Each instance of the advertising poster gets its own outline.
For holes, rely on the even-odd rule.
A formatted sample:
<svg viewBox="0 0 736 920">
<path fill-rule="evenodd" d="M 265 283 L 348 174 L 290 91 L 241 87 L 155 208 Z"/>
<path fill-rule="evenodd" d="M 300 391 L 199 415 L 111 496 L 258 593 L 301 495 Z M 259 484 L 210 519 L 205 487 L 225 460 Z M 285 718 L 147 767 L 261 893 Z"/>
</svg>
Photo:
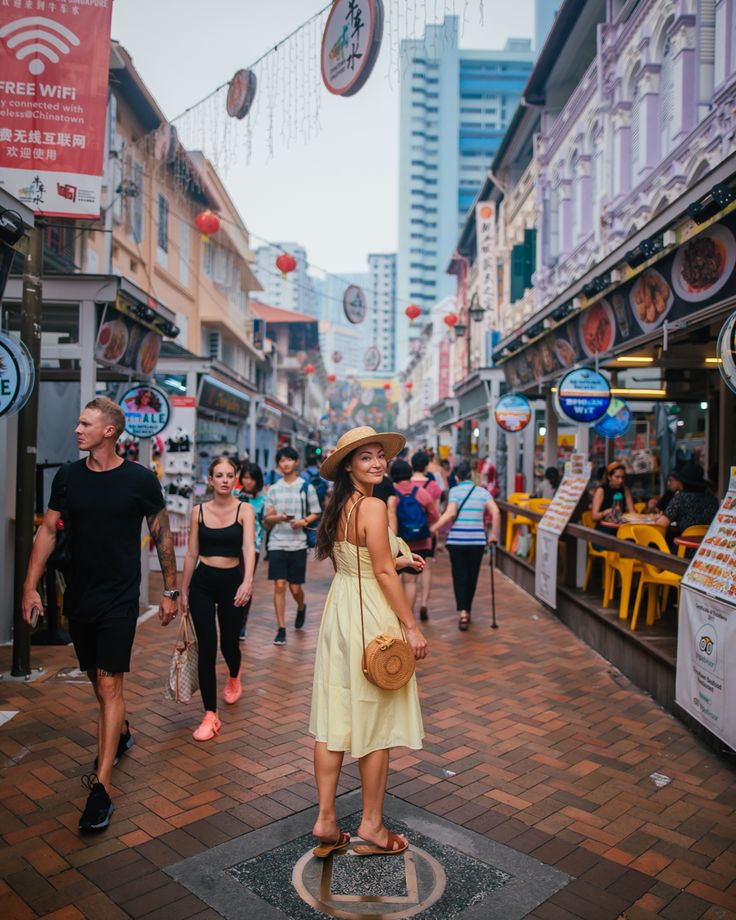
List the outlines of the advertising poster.
<svg viewBox="0 0 736 920">
<path fill-rule="evenodd" d="M 514 433 L 524 430 L 531 420 L 532 414 L 531 407 L 527 399 L 522 395 L 506 394 L 497 401 L 494 415 L 497 425 L 503 430 L 510 433 Z"/>
<path fill-rule="evenodd" d="M 110 308 L 106 308 L 98 332 L 95 348 L 95 360 L 101 364 L 129 369 L 142 376 L 150 376 L 155 371 L 161 348 L 162 337 L 157 333 L 136 322 L 128 316 Z"/>
<path fill-rule="evenodd" d="M 150 438 L 162 432 L 168 426 L 171 410 L 167 395 L 159 388 L 146 385 L 135 385 L 124 393 L 119 402 L 125 416 L 125 430 L 135 438 Z"/>
<path fill-rule="evenodd" d="M 676 682 L 676 702 L 687 712 L 732 748 L 736 747 L 736 707 L 733 702 L 735 689 L 729 686 L 729 666 L 731 671 L 736 660 L 736 611 L 733 606 L 683 586 L 681 592 L 679 611 Z"/>
<path fill-rule="evenodd" d="M 582 454 L 573 454 L 566 466 L 563 478 L 537 529 L 537 545 L 535 557 L 535 593 L 537 597 L 552 608 L 556 608 L 557 562 L 559 538 L 568 523 L 588 485 L 591 474 L 591 466 Z"/>
<path fill-rule="evenodd" d="M 0 3 L 0 186 L 36 212 L 51 216 L 98 219 L 100 211 L 100 193 L 104 154 L 112 0 L 77 2 L 51 2 L 44 0 Z"/>
<path fill-rule="evenodd" d="M 605 415 L 610 405 L 611 399 L 610 385 L 604 376 L 591 368 L 579 368 L 567 373 L 559 383 L 556 402 L 559 411 L 565 419 L 582 424 L 590 424 Z"/>
<path fill-rule="evenodd" d="M 521 351 L 502 364 L 509 387 L 514 388 L 538 381 L 551 380 L 561 372 L 572 369 L 576 364 L 606 355 L 615 347 L 625 343 L 635 347 L 640 338 L 661 328 L 666 319 L 669 324 L 694 317 L 712 304 L 726 299 L 736 294 L 736 215 L 732 215 L 697 234 L 638 275 Z"/>
<path fill-rule="evenodd" d="M 683 577 L 681 584 L 698 590 L 713 598 L 718 598 L 736 606 L 736 467 L 731 467 L 729 487 L 718 511 Z"/>
</svg>

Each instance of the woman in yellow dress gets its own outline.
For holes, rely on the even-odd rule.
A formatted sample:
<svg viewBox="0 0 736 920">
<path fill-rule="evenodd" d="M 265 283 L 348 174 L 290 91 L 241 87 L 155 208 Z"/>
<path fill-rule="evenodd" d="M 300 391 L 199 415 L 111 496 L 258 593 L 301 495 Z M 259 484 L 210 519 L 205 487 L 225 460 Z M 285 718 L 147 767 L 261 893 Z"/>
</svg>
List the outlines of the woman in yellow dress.
<svg viewBox="0 0 736 920">
<path fill-rule="evenodd" d="M 388 463 L 403 447 L 406 439 L 398 433 L 377 433 L 370 427 L 360 427 L 347 432 L 339 440 L 335 451 L 322 465 L 320 474 L 335 484 L 318 532 L 316 558 L 331 558 L 336 572 L 325 606 L 318 640 L 309 731 L 315 737 L 314 762 L 320 809 L 313 831 L 321 844 L 313 851 L 320 858 L 348 846 L 351 837 L 338 828 L 335 803 L 337 788 L 345 751 L 359 760 L 363 810 L 358 835 L 365 843 L 352 848 L 359 856 L 399 854 L 408 848 L 407 838 L 390 832 L 383 823 L 383 808 L 391 747 L 422 748 L 423 728 L 415 675 L 399 690 L 383 690 L 366 680 L 361 667 L 363 653 L 357 561 L 360 552 L 363 612 L 366 638 L 381 633 L 401 638 L 401 623 L 416 660 L 427 657 L 427 645 L 407 601 L 396 569 L 423 566 L 424 562 L 389 530 L 386 503 L 372 496 L 373 487 L 383 481 Z"/>
</svg>

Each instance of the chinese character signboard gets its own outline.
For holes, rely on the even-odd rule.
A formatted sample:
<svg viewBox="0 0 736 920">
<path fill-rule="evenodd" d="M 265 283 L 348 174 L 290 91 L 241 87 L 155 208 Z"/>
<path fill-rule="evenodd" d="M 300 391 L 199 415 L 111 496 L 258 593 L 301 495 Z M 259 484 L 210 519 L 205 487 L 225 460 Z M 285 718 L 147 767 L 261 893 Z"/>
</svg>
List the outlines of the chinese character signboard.
<svg viewBox="0 0 736 920">
<path fill-rule="evenodd" d="M 112 0 L 81 0 L 65 2 L 58 0 L 14 0 L 0 5 L 0 186 L 36 212 L 52 216 L 98 219 L 105 134 Z"/>
<path fill-rule="evenodd" d="M 589 425 L 604 416 L 611 402 L 610 385 L 604 376 L 594 370 L 586 368 L 578 368 L 565 375 L 558 385 L 557 406 L 566 420 Z"/>
<path fill-rule="evenodd" d="M 363 322 L 367 313 L 367 302 L 366 297 L 362 289 L 356 285 L 349 285 L 346 289 L 343 296 L 343 307 L 346 317 L 351 324 L 358 324 Z"/>
<path fill-rule="evenodd" d="M 491 317 L 492 326 L 497 326 L 497 271 L 495 217 L 495 204 L 488 202 L 480 202 L 476 207 L 477 283 L 477 292 L 481 306 L 486 314 Z"/>
<path fill-rule="evenodd" d="M 120 405 L 125 415 L 125 430 L 135 438 L 147 438 L 155 436 L 164 430 L 168 423 L 170 415 L 170 406 L 166 394 L 159 388 L 147 385 L 137 385 L 126 391 L 120 400 Z"/>
<path fill-rule="evenodd" d="M 531 407 L 527 399 L 521 395 L 507 394 L 498 400 L 494 413 L 496 423 L 504 431 L 514 433 L 523 430 L 530 422 L 532 415 Z"/>
<path fill-rule="evenodd" d="M 382 39 L 384 14 L 382 0 L 334 0 L 324 29 L 321 53 L 321 64 L 323 81 L 329 92 L 337 95 L 350 96 L 358 92 L 368 79 L 379 54 Z"/>
</svg>

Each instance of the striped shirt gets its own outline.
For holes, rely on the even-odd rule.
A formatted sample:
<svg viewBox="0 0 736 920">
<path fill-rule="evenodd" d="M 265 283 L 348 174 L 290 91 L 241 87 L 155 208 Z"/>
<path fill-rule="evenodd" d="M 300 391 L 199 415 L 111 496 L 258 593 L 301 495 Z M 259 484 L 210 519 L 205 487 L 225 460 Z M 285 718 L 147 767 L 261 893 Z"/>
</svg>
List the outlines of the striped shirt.
<svg viewBox="0 0 736 920">
<path fill-rule="evenodd" d="M 448 501 L 456 504 L 459 509 L 469 492 L 473 490 L 457 516 L 446 540 L 446 545 L 485 545 L 487 540 L 484 522 L 485 506 L 491 497 L 489 492 L 484 488 L 475 486 L 471 481 L 467 480 L 449 490 Z"/>
</svg>

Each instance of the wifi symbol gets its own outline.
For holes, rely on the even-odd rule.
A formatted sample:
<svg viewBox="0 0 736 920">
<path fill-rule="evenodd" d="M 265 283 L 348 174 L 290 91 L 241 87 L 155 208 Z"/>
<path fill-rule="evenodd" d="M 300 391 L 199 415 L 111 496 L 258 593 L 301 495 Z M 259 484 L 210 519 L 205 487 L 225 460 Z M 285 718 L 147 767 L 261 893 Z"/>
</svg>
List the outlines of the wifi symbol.
<svg viewBox="0 0 736 920">
<path fill-rule="evenodd" d="M 60 59 L 58 52 L 65 55 L 71 53 L 70 45 L 78 46 L 81 40 L 69 29 L 50 19 L 43 17 L 28 17 L 12 22 L 0 29 L 0 39 L 4 39 L 8 50 L 15 50 L 15 58 L 22 61 L 33 55 L 28 64 L 29 73 L 39 75 L 44 72 L 46 65 L 39 55 L 44 55 L 51 63 L 58 63 Z"/>
</svg>

